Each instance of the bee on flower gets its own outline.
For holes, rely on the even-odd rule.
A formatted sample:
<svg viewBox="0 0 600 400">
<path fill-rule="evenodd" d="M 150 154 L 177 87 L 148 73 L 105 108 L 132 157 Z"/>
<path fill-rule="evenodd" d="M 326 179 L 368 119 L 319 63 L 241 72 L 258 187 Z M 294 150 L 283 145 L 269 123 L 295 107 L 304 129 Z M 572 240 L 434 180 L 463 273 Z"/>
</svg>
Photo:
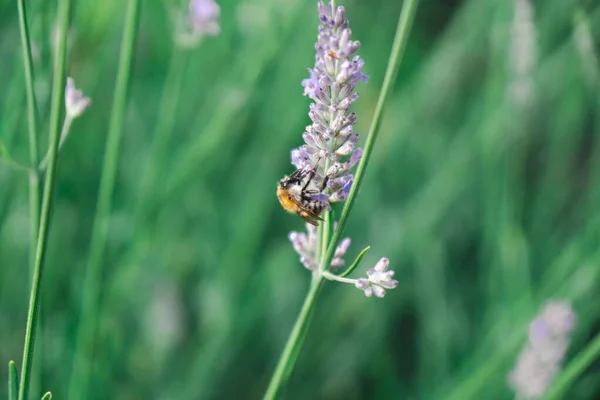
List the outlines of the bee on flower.
<svg viewBox="0 0 600 400">
<path fill-rule="evenodd" d="M 351 40 L 351 33 L 343 6 L 334 10 L 333 6 L 318 2 L 320 24 L 317 42 L 315 46 L 316 52 L 314 68 L 308 68 L 309 78 L 302 81 L 305 95 L 312 99 L 309 114 L 313 124 L 306 128 L 303 135 L 304 145 L 291 151 L 291 162 L 296 167 L 296 171 L 280 180 L 277 187 L 277 198 L 286 211 L 297 214 L 310 224 L 317 225 L 322 212 L 329 209 L 329 203 L 344 201 L 348 195 L 353 183 L 352 169 L 362 156 L 362 150 L 355 147 L 360 137 L 353 129 L 356 118 L 355 114 L 349 112 L 349 108 L 360 96 L 353 90 L 358 82 L 367 80 L 367 76 L 361 72 L 365 62 L 356 54 L 360 47 L 360 42 Z"/>
<path fill-rule="evenodd" d="M 303 136 L 304 144 L 291 151 L 291 163 L 296 167 L 295 171 L 278 181 L 276 194 L 281 206 L 288 212 L 300 216 L 306 223 L 306 232 L 291 232 L 289 238 L 303 265 L 315 274 L 319 274 L 327 279 L 350 284 L 363 291 L 366 297 L 384 297 L 387 290 L 397 288 L 398 282 L 393 279 L 394 271 L 388 270 L 389 260 L 383 257 L 367 273 L 367 278 L 352 279 L 346 277 L 356 266 L 368 249 L 359 254 L 355 262 L 338 275 L 331 273 L 345 265 L 344 258 L 350 246 L 350 237 L 338 242 L 329 265 L 323 267 L 321 259 L 318 226 L 323 219 L 321 214 L 331 209 L 331 203 L 346 201 L 354 182 L 352 170 L 362 157 L 363 151 L 356 146 L 360 136 L 353 130 L 357 114 L 348 111 L 350 107 L 359 97 L 354 88 L 359 81 L 367 82 L 367 77 L 362 71 L 365 62 L 357 55 L 361 43 L 353 40 L 344 8 L 318 2 L 319 24 L 314 67 L 308 69 L 309 77 L 303 80 L 304 94 L 312 100 L 309 111 L 312 124 L 306 127 Z"/>
</svg>

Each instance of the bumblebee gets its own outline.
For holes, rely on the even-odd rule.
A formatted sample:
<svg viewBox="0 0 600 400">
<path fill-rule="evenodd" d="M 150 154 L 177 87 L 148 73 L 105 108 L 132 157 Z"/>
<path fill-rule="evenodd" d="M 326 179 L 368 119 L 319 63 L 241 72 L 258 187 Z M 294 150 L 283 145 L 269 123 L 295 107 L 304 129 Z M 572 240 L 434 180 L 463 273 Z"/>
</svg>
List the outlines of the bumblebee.
<svg viewBox="0 0 600 400">
<path fill-rule="evenodd" d="M 315 199 L 312 196 L 321 192 L 326 185 L 327 181 L 327 176 L 323 181 L 320 191 L 315 189 L 308 189 L 315 175 L 314 170 L 297 170 L 289 176 L 286 176 L 278 182 L 277 189 L 277 197 L 281 205 L 287 212 L 297 214 L 308 223 L 315 226 L 319 226 L 319 221 L 323 220 L 319 215 L 328 207 L 328 202 Z"/>
</svg>

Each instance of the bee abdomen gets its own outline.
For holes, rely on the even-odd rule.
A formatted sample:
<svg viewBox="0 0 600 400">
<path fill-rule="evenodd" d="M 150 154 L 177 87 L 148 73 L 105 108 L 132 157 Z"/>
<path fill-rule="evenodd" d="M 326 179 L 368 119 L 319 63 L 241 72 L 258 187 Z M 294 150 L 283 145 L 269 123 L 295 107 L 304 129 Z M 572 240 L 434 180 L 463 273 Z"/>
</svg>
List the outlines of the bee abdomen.
<svg viewBox="0 0 600 400">
<path fill-rule="evenodd" d="M 316 214 L 318 214 L 321 212 L 322 212 L 325 207 L 325 206 L 322 202 L 318 201 L 309 201 L 306 206 L 308 209 Z"/>
</svg>

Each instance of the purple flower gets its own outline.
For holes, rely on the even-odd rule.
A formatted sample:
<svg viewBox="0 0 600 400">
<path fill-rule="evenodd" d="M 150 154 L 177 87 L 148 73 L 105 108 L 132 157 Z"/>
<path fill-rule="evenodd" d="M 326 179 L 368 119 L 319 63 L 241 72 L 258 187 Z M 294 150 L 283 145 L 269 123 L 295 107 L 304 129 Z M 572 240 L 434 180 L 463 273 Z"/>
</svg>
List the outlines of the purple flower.
<svg viewBox="0 0 600 400">
<path fill-rule="evenodd" d="M 528 334 L 529 340 L 519 356 L 517 363 L 509 375 L 509 383 L 520 399 L 537 399 L 542 397 L 560 370 L 562 361 L 569 345 L 570 335 L 575 325 L 575 315 L 573 310 L 567 302 L 561 301 L 549 301 L 541 312 L 530 324 Z"/>
<path fill-rule="evenodd" d="M 319 87 L 319 81 L 316 73 L 313 69 L 309 68 L 308 69 L 310 76 L 310 78 L 302 80 L 302 85 L 305 89 L 304 91 L 304 95 L 308 95 L 311 98 L 315 99 L 316 97 L 317 91 Z"/>
<path fill-rule="evenodd" d="M 318 270 L 317 253 L 317 248 L 318 244 L 317 237 L 317 227 L 310 224 L 306 224 L 307 233 L 299 232 L 290 232 L 288 237 L 292 244 L 294 249 L 300 257 L 301 263 L 308 269 L 314 271 Z M 349 248 L 351 241 L 348 237 L 341 241 L 336 249 L 331 265 L 332 268 L 337 268 L 343 266 L 345 263 L 343 258 Z"/>
<path fill-rule="evenodd" d="M 358 82 L 367 80 L 367 76 L 362 71 L 365 62 L 356 54 L 360 46 L 360 42 L 351 40 L 351 34 L 344 7 L 333 8 L 331 3 L 327 5 L 319 1 L 318 6 L 320 24 L 315 48 L 316 52 L 314 67 L 308 69 L 309 77 L 303 80 L 304 94 L 313 100 L 309 113 L 312 123 L 303 133 L 304 145 L 292 151 L 291 158 L 292 163 L 296 168 L 315 170 L 311 190 L 318 191 L 330 202 L 342 201 L 346 199 L 353 183 L 351 170 L 361 158 L 363 151 L 355 146 L 360 136 L 352 131 L 357 116 L 348 109 L 359 96 L 354 90 Z"/>
<path fill-rule="evenodd" d="M 220 16 L 220 6 L 213 0 L 191 0 L 189 6 L 189 19 L 193 31 L 198 34 L 210 36 L 217 36 L 220 32 L 219 18 Z"/>
<path fill-rule="evenodd" d="M 177 27 L 175 38 L 176 43 L 183 47 L 193 47 L 197 45 L 204 36 L 217 36 L 220 32 L 220 6 L 213 0 L 190 0 L 187 13 L 184 17 L 178 18 L 176 23 Z M 179 22 L 184 19 L 183 23 Z"/>
</svg>

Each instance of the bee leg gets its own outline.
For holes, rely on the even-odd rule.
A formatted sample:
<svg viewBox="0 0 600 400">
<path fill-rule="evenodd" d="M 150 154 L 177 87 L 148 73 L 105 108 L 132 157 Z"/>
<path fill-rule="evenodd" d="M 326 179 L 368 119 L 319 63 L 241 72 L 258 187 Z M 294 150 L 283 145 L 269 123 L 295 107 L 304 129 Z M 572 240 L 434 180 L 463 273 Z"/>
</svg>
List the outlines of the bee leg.
<svg viewBox="0 0 600 400">
<path fill-rule="evenodd" d="M 315 173 L 315 171 L 314 170 L 310 170 L 308 173 L 308 177 L 309 176 L 305 184 L 302 188 L 303 193 L 304 192 L 314 177 Z"/>
<path fill-rule="evenodd" d="M 289 177 L 289 182 L 295 182 L 300 183 L 303 179 L 310 171 L 304 170 L 306 169 L 296 169 Z"/>
<path fill-rule="evenodd" d="M 321 187 L 321 192 L 325 189 L 329 180 L 329 176 L 325 176 L 325 178 L 323 180 Z"/>
<path fill-rule="evenodd" d="M 304 173 L 304 171 L 300 169 L 296 169 L 290 176 L 290 179 L 293 180 L 297 180 L 301 179 L 301 178 Z"/>
</svg>

